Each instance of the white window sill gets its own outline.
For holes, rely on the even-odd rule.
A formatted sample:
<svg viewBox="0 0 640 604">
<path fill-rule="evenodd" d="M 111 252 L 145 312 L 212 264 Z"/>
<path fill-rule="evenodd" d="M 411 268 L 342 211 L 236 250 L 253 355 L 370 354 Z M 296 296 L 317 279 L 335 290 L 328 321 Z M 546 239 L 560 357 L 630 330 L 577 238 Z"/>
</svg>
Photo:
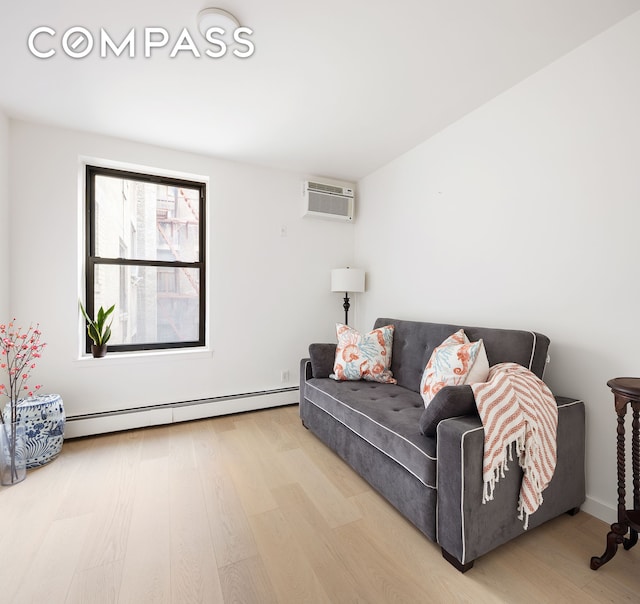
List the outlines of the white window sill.
<svg viewBox="0 0 640 604">
<path fill-rule="evenodd" d="M 213 357 L 213 350 L 207 347 L 197 347 L 199 348 L 171 349 L 141 351 L 123 352 L 108 352 L 105 357 L 95 358 L 90 354 L 83 354 L 74 360 L 74 364 L 85 367 L 93 367 L 97 364 L 104 364 L 108 366 L 123 364 L 133 364 L 161 361 L 168 361 L 184 359 L 204 359 Z"/>
</svg>

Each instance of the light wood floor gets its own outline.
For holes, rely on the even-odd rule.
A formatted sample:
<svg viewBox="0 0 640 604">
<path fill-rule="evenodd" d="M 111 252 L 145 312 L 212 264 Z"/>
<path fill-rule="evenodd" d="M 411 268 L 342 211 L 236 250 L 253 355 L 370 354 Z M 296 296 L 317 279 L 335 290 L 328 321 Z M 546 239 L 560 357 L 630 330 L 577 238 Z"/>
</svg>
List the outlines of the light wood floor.
<svg viewBox="0 0 640 604">
<path fill-rule="evenodd" d="M 532 531 L 476 561 L 475 567 L 463 576 L 443 559 L 438 547 L 426 539 L 301 425 L 295 406 L 65 442 L 61 457 L 43 468 L 29 471 L 25 483 L 0 490 L 0 603 L 181 603 L 364 602 L 368 603 L 483 602 L 640 602 L 640 545 L 629 551 L 620 550 L 614 559 L 595 573 L 589 569 L 590 556 L 603 553 L 608 526 L 583 512 L 572 518 L 566 515 Z"/>
</svg>

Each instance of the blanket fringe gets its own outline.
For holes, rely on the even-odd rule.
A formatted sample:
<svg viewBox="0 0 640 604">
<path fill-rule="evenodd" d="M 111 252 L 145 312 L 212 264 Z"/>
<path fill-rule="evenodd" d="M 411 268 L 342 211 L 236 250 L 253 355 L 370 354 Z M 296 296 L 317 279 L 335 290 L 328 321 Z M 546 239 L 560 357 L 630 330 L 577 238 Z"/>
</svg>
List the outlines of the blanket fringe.
<svg viewBox="0 0 640 604">
<path fill-rule="evenodd" d="M 520 468 L 524 469 L 525 437 L 519 436 L 516 440 L 505 445 L 502 455 L 502 459 L 498 462 L 498 466 L 493 469 L 490 476 L 484 478 L 482 501 L 483 505 L 494 499 L 494 492 L 497 484 L 501 478 L 505 478 L 505 472 L 509 471 L 508 462 L 514 462 L 513 452 L 515 447 L 517 453 L 517 457 Z M 524 521 L 524 530 L 528 530 L 528 527 L 530 514 L 525 511 L 522 496 L 520 494 L 517 507 L 518 515 L 518 519 Z M 541 491 L 537 499 L 538 506 L 543 503 L 543 499 Z M 539 480 L 533 480 L 538 487 Z"/>
<path fill-rule="evenodd" d="M 484 504 L 489 501 L 493 500 L 495 487 L 501 478 L 505 478 L 505 472 L 509 471 L 508 462 L 513 460 L 513 453 L 511 443 L 510 443 L 505 446 L 502 454 L 502 458 L 497 467 L 493 469 L 490 476 L 484 478 L 482 502 Z"/>
</svg>

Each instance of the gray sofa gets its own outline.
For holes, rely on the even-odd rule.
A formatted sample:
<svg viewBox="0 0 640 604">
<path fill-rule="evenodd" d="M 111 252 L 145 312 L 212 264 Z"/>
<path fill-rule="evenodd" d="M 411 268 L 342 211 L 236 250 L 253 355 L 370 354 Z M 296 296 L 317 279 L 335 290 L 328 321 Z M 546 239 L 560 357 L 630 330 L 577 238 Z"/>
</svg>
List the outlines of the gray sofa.
<svg viewBox="0 0 640 604">
<path fill-rule="evenodd" d="M 398 385 L 364 381 L 336 381 L 327 377 L 332 373 L 336 344 L 311 344 L 309 357 L 301 361 L 300 388 L 300 415 L 303 425 L 334 451 L 423 533 L 441 546 L 443 556 L 462 572 L 471 568 L 475 559 L 524 532 L 523 521 L 518 519 L 517 504 L 522 474 L 516 459 L 509 463 L 509 470 L 496 486 L 493 500 L 482 504 L 482 466 L 484 433 L 470 386 L 447 386 L 438 393 L 426 410 L 418 390 L 423 370 L 434 348 L 462 326 L 471 342 L 483 338 L 489 363 L 517 362 L 542 377 L 547 358 L 548 337 L 533 332 L 452 325 L 379 318 L 373 328 L 391 324 L 395 326 L 391 368 Z M 543 493 L 544 503 L 529 519 L 529 530 L 565 512 L 576 513 L 585 498 L 585 410 L 583 401 L 556 396 L 558 407 L 557 464 L 553 479 Z"/>
</svg>

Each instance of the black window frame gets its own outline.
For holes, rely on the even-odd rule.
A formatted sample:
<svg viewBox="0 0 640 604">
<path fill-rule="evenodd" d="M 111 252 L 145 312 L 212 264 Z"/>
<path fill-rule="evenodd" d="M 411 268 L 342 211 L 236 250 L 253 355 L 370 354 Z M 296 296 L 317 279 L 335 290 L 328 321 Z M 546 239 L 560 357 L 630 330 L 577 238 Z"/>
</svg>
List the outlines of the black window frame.
<svg viewBox="0 0 640 604">
<path fill-rule="evenodd" d="M 87 164 L 85 170 L 85 220 L 86 224 L 85 243 L 85 307 L 89 316 L 94 317 L 96 310 L 94 284 L 96 266 L 101 265 L 129 266 L 185 268 L 197 268 L 199 273 L 199 327 L 198 340 L 189 341 L 124 344 L 108 344 L 108 352 L 125 352 L 204 347 L 206 343 L 206 237 L 206 182 L 112 168 Z M 194 262 L 116 258 L 108 258 L 95 256 L 96 237 L 95 182 L 95 176 L 107 176 L 169 186 L 195 189 L 199 191 L 198 235 L 199 239 L 198 260 Z M 92 342 L 87 333 L 85 353 L 90 353 Z M 114 312 L 118 312 L 118 304 Z"/>
</svg>

